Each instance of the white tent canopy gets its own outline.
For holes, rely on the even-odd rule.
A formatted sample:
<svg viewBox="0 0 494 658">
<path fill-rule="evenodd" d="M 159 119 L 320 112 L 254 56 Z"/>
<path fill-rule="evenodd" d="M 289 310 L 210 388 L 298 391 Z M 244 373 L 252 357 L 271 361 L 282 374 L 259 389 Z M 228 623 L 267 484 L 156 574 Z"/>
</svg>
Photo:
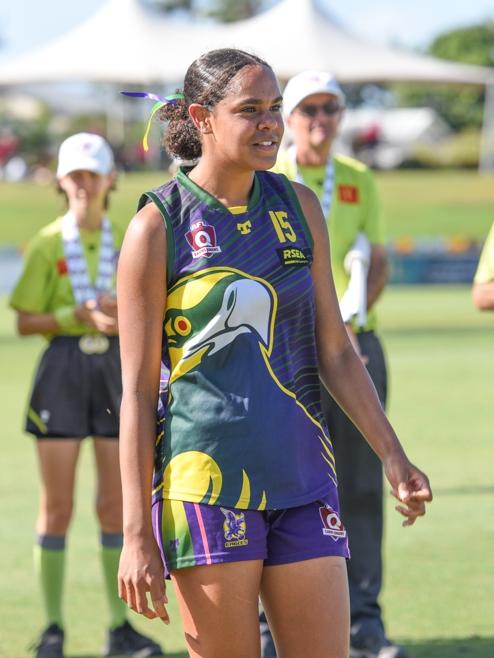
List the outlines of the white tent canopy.
<svg viewBox="0 0 494 658">
<path fill-rule="evenodd" d="M 195 43 L 200 33 L 201 41 L 205 36 L 205 30 L 194 26 L 187 26 L 187 39 L 185 33 L 185 26 L 173 24 L 164 16 L 146 8 L 136 0 L 109 0 L 102 8 L 74 29 L 55 39 L 46 45 L 17 58 L 5 61 L 0 67 L 0 84 L 19 84 L 45 82 L 78 81 L 122 83 L 142 83 L 181 79 L 184 72 L 176 63 L 181 51 L 185 51 L 189 43 Z M 178 33 L 182 34 L 179 51 L 175 50 L 179 42 Z"/>
<path fill-rule="evenodd" d="M 235 43 L 246 48 L 254 46 L 257 53 L 264 54 L 280 78 L 287 79 L 299 71 L 307 69 L 331 70 L 341 82 L 347 83 L 405 81 L 438 82 L 464 84 L 485 84 L 494 78 L 492 71 L 488 68 L 456 64 L 442 60 L 367 43 L 351 34 L 338 25 L 311 0 L 284 0 L 270 11 L 250 19 L 235 24 L 230 36 Z M 272 38 L 274 33 L 279 38 Z"/>
<path fill-rule="evenodd" d="M 335 24 L 313 0 L 283 0 L 270 10 L 253 18 L 228 25 L 177 23 L 134 0 L 109 0 L 102 8 L 79 26 L 45 46 L 19 57 L 0 63 L 0 84 L 7 85 L 39 82 L 82 81 L 140 84 L 180 81 L 190 63 L 200 54 L 214 48 L 230 46 L 243 48 L 264 57 L 273 67 L 280 78 L 285 79 L 304 69 L 312 68 L 332 70 L 342 82 L 362 82 L 413 81 L 483 85 L 494 79 L 491 70 L 487 68 L 456 64 L 441 60 L 365 43 Z"/>
</svg>

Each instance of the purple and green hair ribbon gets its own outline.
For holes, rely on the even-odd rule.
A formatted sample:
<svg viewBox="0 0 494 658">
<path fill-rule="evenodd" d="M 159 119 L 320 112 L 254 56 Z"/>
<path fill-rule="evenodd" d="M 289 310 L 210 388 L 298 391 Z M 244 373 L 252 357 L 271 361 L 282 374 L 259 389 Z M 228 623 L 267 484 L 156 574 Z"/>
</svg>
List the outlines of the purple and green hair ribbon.
<svg viewBox="0 0 494 658">
<path fill-rule="evenodd" d="M 163 97 L 161 97 L 156 94 L 149 92 L 138 92 L 122 91 L 121 94 L 131 97 L 146 98 L 155 101 L 155 103 L 152 108 L 150 116 L 147 123 L 145 133 L 143 139 L 143 147 L 146 152 L 149 150 L 148 141 L 148 136 L 153 116 L 160 108 L 167 104 L 176 102 L 184 99 L 184 94 L 180 92 Z"/>
</svg>

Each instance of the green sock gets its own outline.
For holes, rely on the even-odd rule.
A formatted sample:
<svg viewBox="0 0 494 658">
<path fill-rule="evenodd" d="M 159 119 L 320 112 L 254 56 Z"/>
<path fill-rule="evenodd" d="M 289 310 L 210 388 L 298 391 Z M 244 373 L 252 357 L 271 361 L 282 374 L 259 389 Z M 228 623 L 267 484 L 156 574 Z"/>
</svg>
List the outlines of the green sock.
<svg viewBox="0 0 494 658">
<path fill-rule="evenodd" d="M 117 580 L 120 555 L 122 546 L 123 538 L 121 533 L 109 533 L 101 532 L 101 555 L 105 587 L 110 616 L 110 628 L 115 628 L 122 625 L 126 621 L 127 615 L 127 605 L 118 597 L 118 587 Z"/>
<path fill-rule="evenodd" d="M 62 602 L 65 564 L 65 536 L 39 535 L 37 544 L 34 548 L 34 559 L 35 571 L 38 577 L 41 589 L 44 607 L 48 625 L 55 624 L 63 628 Z"/>
</svg>

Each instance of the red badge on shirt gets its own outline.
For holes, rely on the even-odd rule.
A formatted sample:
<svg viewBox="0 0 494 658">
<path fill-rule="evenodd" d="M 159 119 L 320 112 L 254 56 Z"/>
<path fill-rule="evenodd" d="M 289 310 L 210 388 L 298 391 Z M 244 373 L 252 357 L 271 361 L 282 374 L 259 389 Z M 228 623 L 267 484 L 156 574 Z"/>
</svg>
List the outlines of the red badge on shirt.
<svg viewBox="0 0 494 658">
<path fill-rule="evenodd" d="M 339 185 L 338 190 L 339 200 L 343 203 L 347 203 L 354 204 L 359 203 L 359 191 L 357 187 L 350 185 Z"/>
<path fill-rule="evenodd" d="M 64 258 L 59 258 L 56 264 L 58 273 L 60 276 L 65 275 L 66 275 L 68 271 L 67 264 Z"/>
<path fill-rule="evenodd" d="M 205 257 L 209 258 L 214 254 L 221 252 L 221 247 L 217 243 L 215 228 L 204 221 L 200 220 L 191 224 L 190 229 L 185 235 L 186 239 L 192 250 L 192 255 L 194 259 Z"/>
</svg>

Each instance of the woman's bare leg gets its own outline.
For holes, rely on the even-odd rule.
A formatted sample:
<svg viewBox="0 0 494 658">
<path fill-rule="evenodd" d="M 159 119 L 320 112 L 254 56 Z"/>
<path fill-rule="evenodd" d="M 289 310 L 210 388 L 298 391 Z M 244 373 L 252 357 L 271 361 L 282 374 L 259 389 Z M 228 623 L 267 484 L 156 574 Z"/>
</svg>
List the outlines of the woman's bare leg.
<svg viewBox="0 0 494 658">
<path fill-rule="evenodd" d="M 258 603 L 263 563 L 259 560 L 237 562 L 194 567 L 175 570 L 172 575 L 180 607 L 189 656 L 193 658 L 260 658 L 260 639 L 258 615 Z"/>
<path fill-rule="evenodd" d="M 312 658 L 349 658 L 349 602 L 347 576 L 345 559 L 341 557 L 324 557 L 283 565 L 265 567 L 262 575 L 261 594 L 263 604 L 276 645 L 278 658 L 300 658 L 304 656 Z"/>
<path fill-rule="evenodd" d="M 41 491 L 37 523 L 37 531 L 39 535 L 62 536 L 66 534 L 72 515 L 76 468 L 80 447 L 80 440 L 68 439 L 44 439 L 36 441 L 41 479 Z"/>
<path fill-rule="evenodd" d="M 122 492 L 119 461 L 119 451 L 118 440 L 94 437 L 94 444 L 95 458 L 97 474 L 96 510 L 100 526 L 104 533 L 122 533 Z"/>
</svg>

